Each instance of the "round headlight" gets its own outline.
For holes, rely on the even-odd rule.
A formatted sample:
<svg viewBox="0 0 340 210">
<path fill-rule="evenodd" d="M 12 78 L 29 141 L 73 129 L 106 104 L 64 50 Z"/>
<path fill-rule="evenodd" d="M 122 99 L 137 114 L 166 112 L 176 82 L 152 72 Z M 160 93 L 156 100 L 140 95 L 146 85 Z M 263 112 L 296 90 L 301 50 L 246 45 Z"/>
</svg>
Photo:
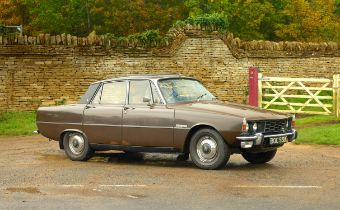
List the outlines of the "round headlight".
<svg viewBox="0 0 340 210">
<path fill-rule="evenodd" d="M 248 132 L 249 128 L 249 124 L 247 123 L 246 118 L 244 118 L 242 124 L 242 132 Z"/>
<path fill-rule="evenodd" d="M 254 123 L 253 126 L 253 131 L 256 132 L 258 128 L 257 123 Z"/>
<path fill-rule="evenodd" d="M 246 132 L 250 131 L 249 130 L 249 124 L 247 122 L 245 129 Z"/>
<path fill-rule="evenodd" d="M 248 132 L 249 128 L 249 124 L 247 123 L 246 123 L 242 125 L 242 132 Z"/>
</svg>

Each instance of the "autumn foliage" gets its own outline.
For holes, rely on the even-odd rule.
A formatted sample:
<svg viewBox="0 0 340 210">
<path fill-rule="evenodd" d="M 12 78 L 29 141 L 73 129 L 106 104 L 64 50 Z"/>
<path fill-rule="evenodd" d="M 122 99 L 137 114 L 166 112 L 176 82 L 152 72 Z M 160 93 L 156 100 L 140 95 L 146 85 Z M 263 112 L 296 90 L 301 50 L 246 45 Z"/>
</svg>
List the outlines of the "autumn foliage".
<svg viewBox="0 0 340 210">
<path fill-rule="evenodd" d="M 0 25 L 23 25 L 25 35 L 35 35 L 41 33 L 57 34 L 66 33 L 79 36 L 87 36 L 92 30 L 99 34 L 110 34 L 116 36 L 127 36 L 149 30 L 157 30 L 164 34 L 176 23 L 188 23 L 192 22 L 205 24 L 212 20 L 217 22 L 215 24 L 245 40 L 265 40 L 314 41 L 318 42 L 327 41 L 340 41 L 340 0 L 0 0 Z"/>
</svg>

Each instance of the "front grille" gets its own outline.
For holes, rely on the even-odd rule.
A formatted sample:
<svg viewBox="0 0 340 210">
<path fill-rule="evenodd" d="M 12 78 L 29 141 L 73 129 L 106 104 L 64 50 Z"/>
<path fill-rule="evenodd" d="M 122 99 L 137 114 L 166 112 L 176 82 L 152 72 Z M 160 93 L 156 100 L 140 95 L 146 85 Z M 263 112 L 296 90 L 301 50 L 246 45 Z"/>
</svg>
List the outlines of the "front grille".
<svg viewBox="0 0 340 210">
<path fill-rule="evenodd" d="M 265 133 L 273 133 L 284 132 L 286 129 L 287 120 L 273 120 L 271 121 L 265 121 Z"/>
</svg>

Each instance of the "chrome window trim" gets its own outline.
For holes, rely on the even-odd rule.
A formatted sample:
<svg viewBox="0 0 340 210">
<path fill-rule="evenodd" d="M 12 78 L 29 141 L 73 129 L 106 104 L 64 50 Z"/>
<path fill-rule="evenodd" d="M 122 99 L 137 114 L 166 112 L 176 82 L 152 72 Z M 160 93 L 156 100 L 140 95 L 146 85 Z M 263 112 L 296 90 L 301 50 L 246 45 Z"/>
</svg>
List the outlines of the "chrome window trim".
<svg viewBox="0 0 340 210">
<path fill-rule="evenodd" d="M 159 79 L 150 79 L 151 83 L 152 81 L 153 83 L 154 84 L 161 99 L 163 104 L 160 105 L 167 105 L 167 104 L 163 96 L 162 92 L 161 92 L 159 87 L 158 84 Z"/>
<path fill-rule="evenodd" d="M 127 106 L 128 104 L 129 99 L 130 85 L 130 80 L 125 80 L 126 86 L 126 93 L 125 104 L 123 104 L 123 106 Z"/>
<path fill-rule="evenodd" d="M 100 83 L 97 89 L 93 95 L 90 101 L 87 105 L 92 104 L 97 105 L 99 104 L 94 104 L 93 102 L 95 98 L 100 91 L 99 105 L 100 104 L 101 98 L 102 94 L 101 96 L 102 92 L 104 83 Z"/>
</svg>

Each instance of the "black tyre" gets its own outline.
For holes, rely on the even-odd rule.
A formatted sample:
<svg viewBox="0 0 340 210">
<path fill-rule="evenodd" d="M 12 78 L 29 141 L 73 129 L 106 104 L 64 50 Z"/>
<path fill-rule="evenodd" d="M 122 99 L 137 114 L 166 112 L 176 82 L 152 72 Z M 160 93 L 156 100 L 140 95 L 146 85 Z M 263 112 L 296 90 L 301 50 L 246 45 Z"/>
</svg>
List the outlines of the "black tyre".
<svg viewBox="0 0 340 210">
<path fill-rule="evenodd" d="M 189 158 L 189 153 L 181 153 L 183 154 L 179 154 L 177 158 L 178 161 L 187 161 Z"/>
<path fill-rule="evenodd" d="M 244 159 L 253 164 L 262 164 L 271 161 L 274 157 L 277 151 L 277 149 L 266 152 L 254 153 L 253 153 L 245 151 L 242 152 L 242 155 Z"/>
<path fill-rule="evenodd" d="M 201 129 L 196 132 L 191 138 L 189 150 L 190 150 L 190 156 L 195 165 L 202 169 L 207 169 L 209 170 L 218 169 L 225 166 L 229 159 L 230 155 L 229 147 L 221 136 L 218 132 L 212 129 Z"/>
<path fill-rule="evenodd" d="M 123 152 L 127 155 L 133 155 L 138 154 L 138 152 L 124 151 Z"/>
<path fill-rule="evenodd" d="M 91 158 L 94 152 L 91 148 L 87 140 L 81 133 L 75 132 L 70 132 L 65 134 L 63 141 L 64 149 L 66 154 L 71 160 L 78 161 L 85 161 Z"/>
</svg>

